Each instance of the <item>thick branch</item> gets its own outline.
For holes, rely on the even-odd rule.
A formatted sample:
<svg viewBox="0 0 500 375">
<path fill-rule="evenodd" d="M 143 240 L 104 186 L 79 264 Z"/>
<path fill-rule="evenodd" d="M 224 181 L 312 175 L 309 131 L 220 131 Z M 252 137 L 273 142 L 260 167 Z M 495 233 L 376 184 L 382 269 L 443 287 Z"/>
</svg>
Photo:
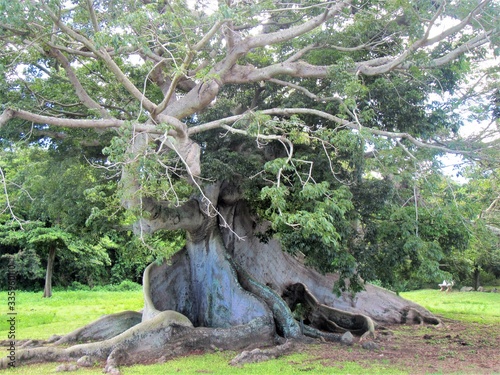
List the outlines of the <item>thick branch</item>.
<svg viewBox="0 0 500 375">
<path fill-rule="evenodd" d="M 188 67 L 191 63 L 195 53 L 202 49 L 216 33 L 224 23 L 226 21 L 218 20 L 213 26 L 205 36 L 196 44 L 192 48 L 190 52 L 186 55 L 178 73 L 174 77 L 171 82 L 170 86 L 164 98 L 161 102 L 156 109 L 156 113 L 162 113 L 167 106 L 176 88 L 179 81 L 185 77 L 184 71 L 188 69 Z"/>
<path fill-rule="evenodd" d="M 331 7 L 329 5 L 324 13 L 300 25 L 283 30 L 267 34 L 262 34 L 252 37 L 250 37 L 243 42 L 248 45 L 249 49 L 267 46 L 288 41 L 305 34 L 313 30 L 323 24 L 329 19 L 334 17 L 346 7 L 350 5 L 351 1 L 347 0 L 338 3 Z"/>
<path fill-rule="evenodd" d="M 372 134 L 382 136 L 393 139 L 405 139 L 419 147 L 423 147 L 445 152 L 459 154 L 470 154 L 470 152 L 461 150 L 455 150 L 439 145 L 424 142 L 417 139 L 408 133 L 400 132 L 391 132 L 365 127 L 361 127 L 355 122 L 348 121 L 323 111 L 306 108 L 276 108 L 260 111 L 260 113 L 267 115 L 271 115 L 290 116 L 298 114 L 306 114 L 318 116 L 348 128 L 356 130 L 362 130 Z M 245 130 L 231 128 L 228 124 L 231 124 L 243 118 L 245 114 L 225 118 L 189 128 L 188 134 L 191 135 L 213 129 L 220 128 L 236 133 L 248 135 Z M 259 137 L 268 137 L 268 139 L 281 139 L 284 137 L 277 135 L 259 135 Z"/>
<path fill-rule="evenodd" d="M 214 100 L 218 93 L 221 85 L 220 81 L 215 79 L 208 82 L 203 82 L 198 84 L 183 97 L 175 102 L 169 105 L 163 113 L 176 118 L 183 118 L 191 115 L 205 108 Z"/>
<path fill-rule="evenodd" d="M 475 49 L 487 43 L 494 32 L 493 30 L 481 34 L 451 51 L 445 55 L 435 59 L 425 64 L 417 65 L 407 60 L 412 52 L 424 45 L 415 45 L 408 51 L 397 57 L 384 57 L 355 63 L 351 73 L 361 73 L 368 76 L 372 76 L 387 73 L 393 70 L 408 70 L 413 66 L 417 66 L 423 69 L 436 68 L 447 64 L 460 55 L 464 53 Z M 237 84 L 266 81 L 280 75 L 286 75 L 290 77 L 307 78 L 327 78 L 330 70 L 333 66 L 318 66 L 302 61 L 291 61 L 271 65 L 263 68 L 259 68 L 249 65 L 244 66 L 238 65 L 233 66 L 229 72 L 223 77 L 224 83 Z"/>
<path fill-rule="evenodd" d="M 355 124 L 339 118 L 322 111 L 304 108 L 275 108 L 258 112 L 266 115 L 277 115 L 290 116 L 296 114 L 310 114 L 320 116 L 336 122 L 341 125 L 345 125 L 354 128 L 356 128 Z M 227 125 L 234 123 L 248 114 L 242 114 L 225 118 L 189 128 L 188 133 L 191 137 L 191 135 L 218 128 L 223 128 L 228 130 Z M 234 129 L 230 131 L 236 132 L 239 131 L 244 132 L 240 134 L 246 134 L 245 130 L 238 129 Z M 273 135 L 274 139 L 279 136 Z"/>
<path fill-rule="evenodd" d="M 118 128 L 125 126 L 127 122 L 113 118 L 107 119 L 92 119 L 88 120 L 80 119 L 71 119 L 40 115 L 22 110 L 6 109 L 0 116 L 0 128 L 10 120 L 16 118 L 44 125 L 49 125 L 70 128 L 91 128 L 95 129 Z M 164 134 L 152 125 L 142 125 L 138 124 L 134 126 L 136 131 L 145 132 L 156 134 Z"/>
<path fill-rule="evenodd" d="M 144 93 L 137 88 L 127 77 L 122 71 L 109 54 L 103 47 L 97 54 L 102 58 L 110 70 L 116 77 L 118 81 L 122 84 L 127 91 L 133 95 L 136 99 L 140 101 L 142 106 L 151 113 L 155 113 L 156 105 L 147 98 Z"/>
<path fill-rule="evenodd" d="M 177 137 L 178 138 L 186 138 L 187 128 L 186 124 L 176 118 L 172 116 L 162 114 L 157 116 L 158 122 L 166 124 L 171 126 L 174 128 L 174 132 L 169 132 L 169 134 Z"/>
<path fill-rule="evenodd" d="M 92 0 L 87 0 L 87 6 L 89 11 L 90 17 L 92 21 L 93 27 L 95 32 L 99 32 L 100 30 L 96 15 L 93 5 Z"/>
<path fill-rule="evenodd" d="M 165 202 L 160 202 L 148 197 L 141 198 L 142 208 L 145 212 L 149 213 L 149 217 L 141 219 L 138 224 L 140 232 L 151 233 L 163 229 L 172 230 L 183 229 L 189 232 L 194 232 L 202 226 L 204 222 L 204 217 L 201 212 L 198 202 L 195 200 L 191 200 L 177 207 L 174 207 Z"/>
<path fill-rule="evenodd" d="M 449 53 L 439 58 L 433 60 L 424 68 L 430 68 L 435 67 L 442 66 L 450 62 L 462 54 L 469 52 L 487 43 L 489 43 L 490 39 L 494 34 L 498 34 L 498 31 L 491 30 L 491 31 L 483 33 L 473 38 L 466 43 L 449 52 Z"/>
<path fill-rule="evenodd" d="M 355 63 L 353 71 L 368 75 L 376 75 L 383 74 L 396 69 L 405 70 L 416 64 L 407 61 L 413 53 L 422 48 L 433 45 L 464 29 L 489 1 L 485 0 L 480 4 L 466 17 L 457 25 L 449 28 L 433 38 L 428 38 L 435 21 L 442 11 L 442 6 L 431 21 L 423 37 L 412 44 L 398 56 L 389 56 Z M 224 82 L 235 84 L 263 81 L 271 79 L 279 75 L 287 75 L 292 77 L 309 78 L 327 78 L 331 66 L 317 66 L 301 61 L 295 55 L 283 62 L 258 69 L 252 66 L 234 66 L 224 78 Z M 488 42 L 493 35 L 497 34 L 498 30 L 493 29 L 482 33 L 444 55 L 419 66 L 424 69 L 437 67 L 447 64 L 459 55 L 479 47 Z M 298 27 L 274 34 L 282 34 L 286 38 L 286 32 L 300 28 Z M 259 36 L 263 42 L 267 35 L 273 35 L 273 33 Z M 301 27 L 314 21 L 312 20 L 300 26 Z M 268 44 L 274 43 L 270 38 Z M 337 49 L 339 47 L 331 47 Z M 307 52 L 307 48 L 303 51 Z"/>
<path fill-rule="evenodd" d="M 251 49 L 283 42 L 289 40 L 313 30 L 340 12 L 343 8 L 349 4 L 349 1 L 344 1 L 332 7 L 329 6 L 323 14 L 312 19 L 298 26 L 277 32 L 250 37 L 237 43 L 229 51 L 225 58 L 216 65 L 209 74 L 219 77 L 207 82 L 203 82 L 199 84 L 194 88 L 183 98 L 167 108 L 165 113 L 178 118 L 182 118 L 188 116 L 209 105 L 218 93 L 221 85 L 225 83 L 245 83 L 262 80 L 261 78 L 251 80 L 243 79 L 239 81 L 235 81 L 232 77 L 234 73 L 233 68 L 240 57 L 246 54 Z"/>
</svg>

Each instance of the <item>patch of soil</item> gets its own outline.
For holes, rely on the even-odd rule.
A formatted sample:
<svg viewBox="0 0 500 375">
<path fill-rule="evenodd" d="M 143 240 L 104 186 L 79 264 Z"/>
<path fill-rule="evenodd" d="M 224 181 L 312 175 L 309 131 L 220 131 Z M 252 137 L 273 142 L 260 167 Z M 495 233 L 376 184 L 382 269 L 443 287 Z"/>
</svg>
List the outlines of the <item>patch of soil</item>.
<svg viewBox="0 0 500 375">
<path fill-rule="evenodd" d="M 377 330 L 377 338 L 359 342 L 358 338 L 351 347 L 335 343 L 325 343 L 308 348 L 304 348 L 316 361 L 320 361 L 326 366 L 336 367 L 345 361 L 354 361 L 368 368 L 375 365 L 398 367 L 403 371 L 413 375 L 435 373 L 496 374 L 500 374 L 500 330 L 498 326 L 493 324 L 489 325 L 451 321 L 445 321 L 440 327 L 415 325 L 411 326 L 387 326 L 382 330 Z M 362 344 L 370 349 L 363 349 Z M 368 345 L 369 340 L 374 343 Z"/>
</svg>

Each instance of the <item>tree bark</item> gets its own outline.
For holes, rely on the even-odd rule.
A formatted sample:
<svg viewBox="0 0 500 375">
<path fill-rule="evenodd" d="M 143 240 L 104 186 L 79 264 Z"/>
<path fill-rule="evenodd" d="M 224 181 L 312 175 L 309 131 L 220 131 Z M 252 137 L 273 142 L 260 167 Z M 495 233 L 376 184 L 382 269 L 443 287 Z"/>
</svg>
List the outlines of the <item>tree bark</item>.
<svg viewBox="0 0 500 375">
<path fill-rule="evenodd" d="M 56 248 L 52 246 L 49 250 L 49 254 L 48 256 L 46 273 L 44 290 L 43 297 L 44 298 L 50 298 L 52 295 L 52 279 L 55 260 L 56 252 Z"/>
<path fill-rule="evenodd" d="M 475 265 L 473 273 L 473 284 L 474 290 L 476 290 L 477 291 L 480 286 L 480 270 L 478 266 L 476 265 Z"/>
<path fill-rule="evenodd" d="M 370 284 L 365 284 L 365 290 L 355 295 L 346 292 L 339 297 L 332 293 L 334 283 L 338 280 L 338 276 L 334 274 L 323 275 L 300 262 L 290 255 L 283 252 L 278 241 L 270 238 L 267 243 L 263 243 L 254 233 L 265 233 L 268 223 L 257 224 L 252 218 L 248 207 L 242 200 L 220 209 L 231 224 L 232 231 L 222 227 L 224 242 L 227 249 L 235 261 L 250 274 L 253 278 L 275 290 L 281 296 L 290 284 L 303 283 L 317 299 L 319 303 L 352 313 L 363 314 L 371 318 L 376 322 L 387 323 L 404 323 L 407 309 L 412 308 L 424 316 L 434 319 L 432 314 L 422 307 L 410 301 L 406 300 L 387 290 Z M 235 233 L 246 239 L 242 242 L 236 238 Z M 438 324 L 437 318 L 434 324 Z"/>
</svg>

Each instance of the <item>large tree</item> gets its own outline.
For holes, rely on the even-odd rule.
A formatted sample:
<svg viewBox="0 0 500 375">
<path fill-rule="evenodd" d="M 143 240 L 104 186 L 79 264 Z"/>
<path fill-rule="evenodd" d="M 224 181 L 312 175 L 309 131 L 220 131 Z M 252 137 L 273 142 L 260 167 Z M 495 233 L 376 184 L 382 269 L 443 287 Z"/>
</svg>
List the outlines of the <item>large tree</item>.
<svg viewBox="0 0 500 375">
<path fill-rule="evenodd" d="M 406 163 L 426 165 L 421 159 L 454 150 L 471 158 L 484 157 L 476 144 L 452 143 L 461 121 L 453 114 L 455 101 L 446 101 L 465 81 L 466 74 L 490 56 L 498 42 L 498 7 L 495 2 L 399 1 L 221 1 L 217 2 L 52 0 L 48 1 L 1 1 L 1 10 L 2 138 L 29 137 L 62 150 L 90 153 L 89 159 L 99 158 L 99 147 L 104 147 L 110 163 L 121 170 L 121 204 L 138 218 L 134 229 L 140 237 L 162 230 L 184 230 L 187 246 L 166 263 L 148 266 L 144 279 L 145 306 L 140 324 L 128 315 L 114 317 L 128 324 L 95 323 L 115 327 L 101 342 L 57 350 L 35 349 L 22 353 L 23 360 L 59 360 L 86 354 L 107 359 L 107 371 L 114 371 L 117 364 L 171 357 L 201 346 L 233 349 L 275 342 L 275 334 L 288 338 L 308 336 L 338 339 L 331 331 L 348 330 L 374 335 L 375 322 L 438 321 L 429 312 L 382 289 L 362 283 L 349 243 L 354 233 L 362 233 L 354 188 L 362 189 L 366 168 L 376 169 L 367 157 L 387 166 L 395 185 Z M 305 263 L 281 250 L 305 254 Z M 299 326 L 291 310 L 307 324 Z M 444 99 L 433 103 L 433 93 Z M 82 340 L 81 331 L 70 336 Z"/>
</svg>

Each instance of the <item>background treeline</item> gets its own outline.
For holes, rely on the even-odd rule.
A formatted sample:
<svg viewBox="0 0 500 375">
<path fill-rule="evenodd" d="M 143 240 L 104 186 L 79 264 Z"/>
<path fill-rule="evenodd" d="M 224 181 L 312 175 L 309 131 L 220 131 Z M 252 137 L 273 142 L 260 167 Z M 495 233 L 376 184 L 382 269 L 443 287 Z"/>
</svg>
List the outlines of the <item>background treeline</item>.
<svg viewBox="0 0 500 375">
<path fill-rule="evenodd" d="M 95 286 L 121 283 L 125 281 L 141 282 L 143 269 L 155 259 L 163 257 L 182 246 L 183 238 L 180 234 L 161 234 L 151 238 L 143 239 L 133 236 L 131 224 L 135 219 L 121 208 L 117 193 L 118 176 L 105 165 L 105 158 L 98 153 L 92 158 L 86 157 L 75 147 L 70 149 L 37 144 L 24 147 L 11 145 L 3 149 L 0 161 L 4 182 L 0 199 L 4 208 L 0 216 L 0 274 L 7 275 L 7 267 L 10 261 L 14 260 L 18 288 L 24 290 L 42 290 L 48 274 L 52 275 L 53 285 L 62 287 Z M 3 276 L 0 280 L 0 289 L 6 289 L 7 278 Z"/>
</svg>

